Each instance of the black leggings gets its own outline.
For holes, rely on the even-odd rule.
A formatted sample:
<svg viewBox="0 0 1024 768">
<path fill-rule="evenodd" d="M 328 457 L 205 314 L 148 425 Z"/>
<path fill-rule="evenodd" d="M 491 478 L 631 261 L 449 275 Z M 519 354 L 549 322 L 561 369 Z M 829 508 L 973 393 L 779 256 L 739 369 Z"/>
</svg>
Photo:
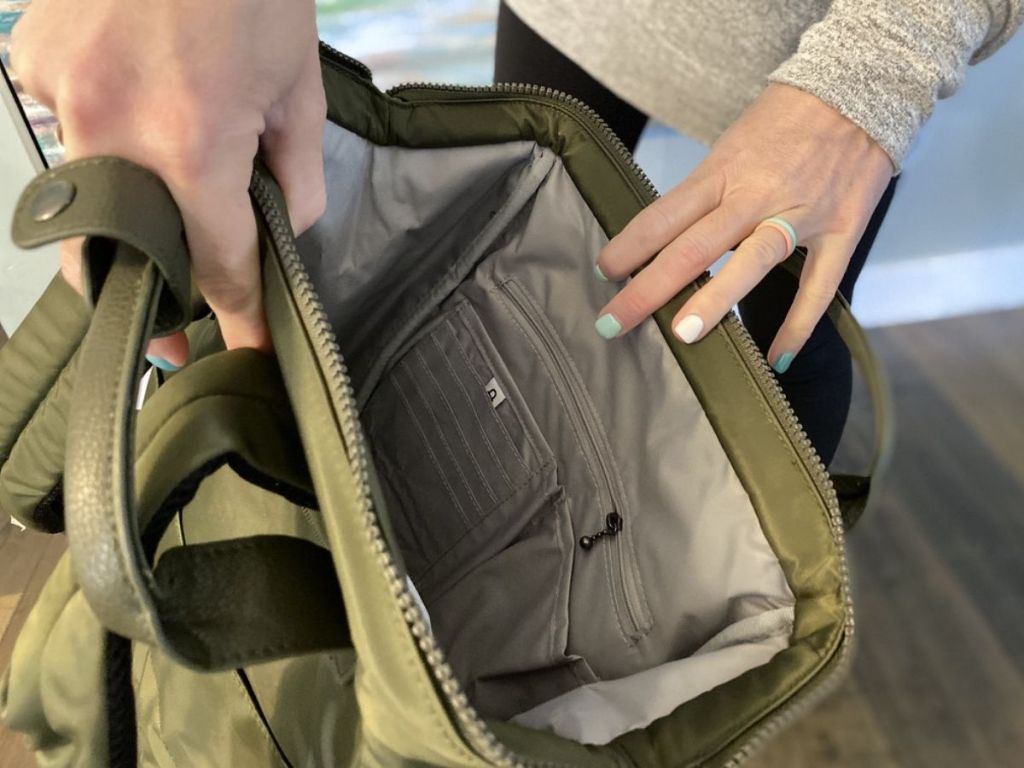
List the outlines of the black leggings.
<svg viewBox="0 0 1024 768">
<path fill-rule="evenodd" d="M 632 151 L 635 147 L 649 117 L 612 93 L 533 31 L 502 3 L 499 9 L 494 81 L 536 84 L 564 91 L 584 101 L 600 115 Z M 825 318 L 818 325 L 786 373 L 778 377 L 782 387 L 812 442 L 825 462 L 830 462 L 838 445 L 849 412 L 852 389 L 852 367 L 850 355 L 830 322 Z M 739 304 L 742 319 L 762 352 L 766 354 L 795 296 L 797 283 L 794 277 L 777 267 Z M 848 300 L 852 300 L 854 286 L 890 203 L 897 180 L 894 176 L 882 197 L 852 257 L 839 289 Z"/>
</svg>

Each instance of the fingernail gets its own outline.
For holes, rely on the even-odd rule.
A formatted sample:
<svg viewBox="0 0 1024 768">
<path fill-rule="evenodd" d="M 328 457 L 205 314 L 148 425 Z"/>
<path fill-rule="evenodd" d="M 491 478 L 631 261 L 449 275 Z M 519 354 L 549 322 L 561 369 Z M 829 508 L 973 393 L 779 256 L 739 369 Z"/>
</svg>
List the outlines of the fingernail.
<svg viewBox="0 0 1024 768">
<path fill-rule="evenodd" d="M 604 274 L 599 265 L 595 263 L 593 269 L 593 271 L 597 279 L 603 282 L 609 282 L 608 278 Z"/>
<path fill-rule="evenodd" d="M 700 335 L 704 327 L 704 321 L 697 315 L 691 314 L 686 316 L 675 326 L 674 330 L 677 336 L 684 342 L 688 344 L 693 343 Z"/>
<path fill-rule="evenodd" d="M 795 354 L 791 352 L 785 352 L 778 357 L 773 365 L 773 369 L 779 374 L 784 374 L 789 368 L 795 356 Z"/>
<path fill-rule="evenodd" d="M 605 339 L 612 339 L 618 336 L 622 329 L 622 325 L 619 320 L 610 314 L 602 314 L 595 323 L 595 327 L 598 333 Z"/>
<path fill-rule="evenodd" d="M 153 355 L 146 355 L 146 360 L 152 365 L 166 372 L 175 372 L 179 370 L 179 367 L 168 361 L 160 357 Z"/>
</svg>

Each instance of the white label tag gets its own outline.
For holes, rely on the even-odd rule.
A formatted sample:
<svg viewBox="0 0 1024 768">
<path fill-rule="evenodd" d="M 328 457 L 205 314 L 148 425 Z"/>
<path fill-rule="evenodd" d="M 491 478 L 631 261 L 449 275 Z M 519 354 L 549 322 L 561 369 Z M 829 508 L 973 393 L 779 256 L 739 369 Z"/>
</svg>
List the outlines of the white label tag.
<svg viewBox="0 0 1024 768">
<path fill-rule="evenodd" d="M 493 408 L 497 408 L 507 398 L 494 376 L 485 384 L 485 389 L 491 402 Z"/>
</svg>

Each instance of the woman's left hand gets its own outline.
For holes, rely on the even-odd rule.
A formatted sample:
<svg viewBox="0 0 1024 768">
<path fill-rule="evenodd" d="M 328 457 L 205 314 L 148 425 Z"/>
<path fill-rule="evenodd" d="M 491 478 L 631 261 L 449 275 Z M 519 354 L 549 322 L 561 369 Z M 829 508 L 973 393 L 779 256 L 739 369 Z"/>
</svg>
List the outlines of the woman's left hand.
<svg viewBox="0 0 1024 768">
<path fill-rule="evenodd" d="M 771 84 L 718 141 L 690 177 L 637 215 L 603 250 L 597 263 L 601 274 L 611 281 L 623 280 L 655 256 L 601 311 L 596 328 L 607 338 L 623 334 L 666 303 L 730 249 L 740 244 L 719 272 L 687 301 L 671 324 L 677 336 L 689 344 L 701 338 L 775 266 L 789 256 L 786 238 L 778 228 L 757 225 L 771 216 L 789 221 L 809 254 L 795 299 L 770 349 L 768 359 L 781 373 L 803 346 L 836 293 L 851 256 L 894 170 L 887 153 L 857 125 L 811 94 L 787 85 Z"/>
</svg>

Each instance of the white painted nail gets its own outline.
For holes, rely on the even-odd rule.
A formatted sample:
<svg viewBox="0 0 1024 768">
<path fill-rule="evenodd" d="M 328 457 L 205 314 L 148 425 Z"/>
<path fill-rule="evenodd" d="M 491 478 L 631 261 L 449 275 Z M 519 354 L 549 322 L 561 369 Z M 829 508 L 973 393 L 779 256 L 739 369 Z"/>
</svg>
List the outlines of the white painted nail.
<svg viewBox="0 0 1024 768">
<path fill-rule="evenodd" d="M 700 335 L 704 327 L 704 322 L 698 315 L 692 314 L 686 316 L 675 326 L 674 331 L 677 336 L 684 342 L 688 344 L 694 342 Z"/>
</svg>

